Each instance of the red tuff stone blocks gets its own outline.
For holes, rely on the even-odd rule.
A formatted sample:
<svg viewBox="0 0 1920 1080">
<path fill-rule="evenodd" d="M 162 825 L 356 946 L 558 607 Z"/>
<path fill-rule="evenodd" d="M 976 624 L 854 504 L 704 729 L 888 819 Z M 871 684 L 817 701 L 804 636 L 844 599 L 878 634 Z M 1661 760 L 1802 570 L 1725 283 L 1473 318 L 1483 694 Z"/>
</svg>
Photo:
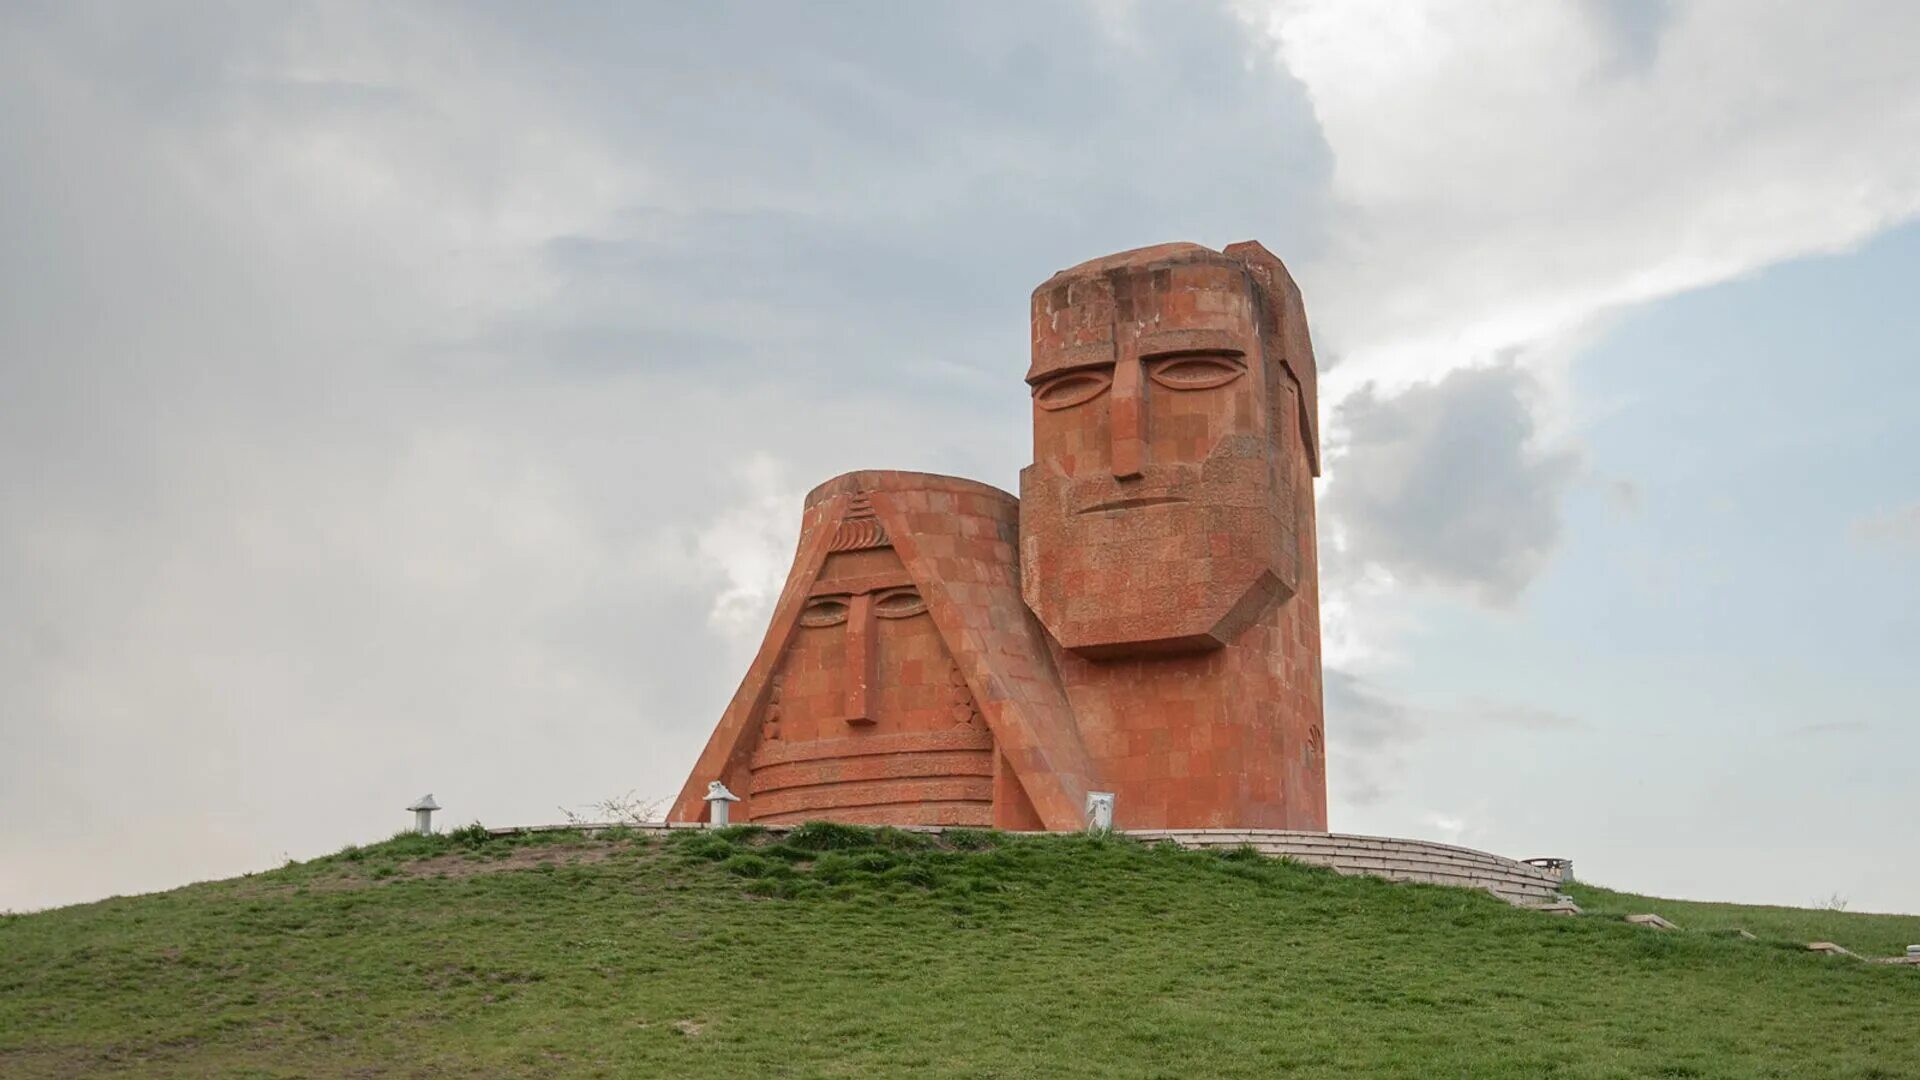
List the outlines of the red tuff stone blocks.
<svg viewBox="0 0 1920 1080">
<path fill-rule="evenodd" d="M 742 798 L 731 811 L 735 821 L 784 822 L 819 818 L 851 822 L 1067 829 L 1079 827 L 1090 770 L 1043 635 L 1021 601 L 1016 561 L 1018 502 L 999 490 L 960 478 L 878 471 L 850 473 L 817 487 L 806 500 L 799 551 L 764 644 L 671 812 L 674 820 L 704 820 L 706 783 L 718 778 Z"/>
<path fill-rule="evenodd" d="M 1318 830 L 1326 827 L 1313 484 L 1317 469 L 1314 363 L 1298 290 L 1279 261 L 1254 242 L 1217 252 L 1192 244 L 1163 245 L 1099 259 L 1054 275 L 1032 297 L 1034 460 L 1021 474 L 1022 594 L 1056 646 L 1056 663 L 1099 784 L 1116 794 L 1116 823 L 1131 828 L 1242 826 Z"/>
<path fill-rule="evenodd" d="M 673 809 L 675 820 L 704 820 L 706 783 L 717 778 L 741 796 L 736 821 L 807 820 L 1080 829 L 1087 790 L 1114 791 L 1120 828 L 1326 828 L 1313 481 L 1318 472 L 1314 361 L 1299 292 L 1281 262 L 1252 241 L 1218 252 L 1193 244 L 1168 244 L 1097 259 L 1057 274 L 1032 294 L 1034 462 L 1021 472 L 1021 500 L 968 480 L 899 472 L 847 473 L 808 495 L 798 554 L 765 642 Z"/>
</svg>

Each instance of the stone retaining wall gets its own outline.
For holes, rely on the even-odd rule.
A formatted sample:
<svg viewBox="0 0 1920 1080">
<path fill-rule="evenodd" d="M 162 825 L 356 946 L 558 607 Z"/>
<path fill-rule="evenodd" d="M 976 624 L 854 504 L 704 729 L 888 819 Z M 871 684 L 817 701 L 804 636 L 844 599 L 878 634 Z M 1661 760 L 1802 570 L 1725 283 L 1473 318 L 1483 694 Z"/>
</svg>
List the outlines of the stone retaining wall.
<svg viewBox="0 0 1920 1080">
<path fill-rule="evenodd" d="M 1550 902 L 1560 893 L 1559 874 L 1489 853 L 1429 841 L 1326 833 L 1266 830 L 1200 829 L 1196 830 L 1130 830 L 1127 835 L 1143 841 L 1168 840 L 1189 848 L 1234 848 L 1245 845 L 1265 855 L 1290 858 L 1303 863 L 1328 867 L 1343 874 L 1361 874 L 1393 880 L 1485 889 L 1512 903 L 1526 905 Z"/>
<path fill-rule="evenodd" d="M 1482 889 L 1519 906 L 1552 902 L 1561 891 L 1558 873 L 1492 854 L 1431 841 L 1313 832 L 1253 829 L 1175 829 L 1171 830 L 1126 830 L 1122 834 L 1144 842 L 1168 841 L 1193 849 L 1250 847 L 1266 856 L 1283 857 L 1349 874 L 1369 875 L 1389 880 Z M 651 833 L 707 828 L 707 824 L 677 822 L 619 826 L 614 823 L 512 827 L 489 830 L 496 835 L 577 829 L 591 831 L 620 827 Z M 938 833 L 944 830 L 937 826 L 905 826 L 910 831 Z M 769 831 L 786 831 L 792 825 L 765 825 Z"/>
</svg>

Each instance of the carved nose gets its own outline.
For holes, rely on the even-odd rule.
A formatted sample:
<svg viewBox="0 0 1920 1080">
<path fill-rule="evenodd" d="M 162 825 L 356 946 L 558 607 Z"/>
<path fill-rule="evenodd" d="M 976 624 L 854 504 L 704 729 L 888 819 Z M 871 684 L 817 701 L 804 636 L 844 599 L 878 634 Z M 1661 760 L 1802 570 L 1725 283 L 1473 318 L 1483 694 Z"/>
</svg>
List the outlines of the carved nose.
<svg viewBox="0 0 1920 1080">
<path fill-rule="evenodd" d="M 851 597 L 846 624 L 846 671 L 845 722 L 858 727 L 874 723 L 870 710 L 869 688 L 875 673 L 873 640 L 872 596 L 862 592 Z"/>
<path fill-rule="evenodd" d="M 1115 479 L 1126 480 L 1140 477 L 1143 472 L 1146 455 L 1144 432 L 1145 423 L 1141 365 L 1138 359 L 1127 358 L 1116 364 L 1110 390 L 1111 470 Z"/>
</svg>

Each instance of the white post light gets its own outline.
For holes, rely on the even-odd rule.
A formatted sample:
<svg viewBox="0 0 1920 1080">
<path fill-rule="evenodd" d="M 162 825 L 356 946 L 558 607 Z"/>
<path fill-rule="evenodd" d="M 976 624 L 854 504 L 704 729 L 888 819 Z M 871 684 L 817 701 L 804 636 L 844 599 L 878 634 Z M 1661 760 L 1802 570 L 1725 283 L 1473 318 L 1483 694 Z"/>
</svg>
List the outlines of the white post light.
<svg viewBox="0 0 1920 1080">
<path fill-rule="evenodd" d="M 1086 798 L 1086 819 L 1088 832 L 1108 832 L 1113 829 L 1115 802 L 1115 794 L 1108 792 L 1088 792 Z"/>
<path fill-rule="evenodd" d="M 730 804 L 741 800 L 720 781 L 712 781 L 709 785 L 705 800 L 709 807 L 709 823 L 714 826 L 726 826 L 729 822 Z"/>
<path fill-rule="evenodd" d="M 424 836 L 432 835 L 431 816 L 434 811 L 440 809 L 439 805 L 435 802 L 433 795 L 430 793 L 423 796 L 412 805 L 406 808 L 415 813 L 415 833 Z"/>
</svg>

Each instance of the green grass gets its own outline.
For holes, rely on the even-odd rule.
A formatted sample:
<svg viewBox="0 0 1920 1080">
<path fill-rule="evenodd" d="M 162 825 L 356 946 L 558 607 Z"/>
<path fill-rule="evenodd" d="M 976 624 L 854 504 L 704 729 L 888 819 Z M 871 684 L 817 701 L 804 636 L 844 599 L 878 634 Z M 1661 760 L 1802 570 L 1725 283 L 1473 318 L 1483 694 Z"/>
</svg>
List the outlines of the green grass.
<svg viewBox="0 0 1920 1080">
<path fill-rule="evenodd" d="M 0 920 L 0 1076 L 1274 1077 L 1920 1077 L 1920 971 L 1806 954 L 1800 944 L 1815 936 L 1881 955 L 1920 937 L 1920 918 L 1672 903 L 1577 887 L 1593 911 L 1657 910 L 1689 930 L 1662 934 L 1602 916 L 1568 918 L 1518 911 L 1476 892 L 1348 878 L 1240 853 L 1222 857 L 1112 839 L 915 834 L 813 825 L 783 838 L 748 828 L 654 840 L 641 836 L 406 837 L 249 877 Z M 1761 941 L 1700 932 L 1725 925 L 1749 928 Z"/>
<path fill-rule="evenodd" d="M 1920 916 L 1855 913 L 1843 911 L 1672 900 L 1611 891 L 1581 883 L 1568 890 L 1588 915 L 1613 916 L 1650 912 L 1661 915 L 1684 930 L 1699 932 L 1730 932 L 1743 929 L 1761 938 L 1803 944 L 1825 940 L 1841 944 L 1864 956 L 1902 956 L 1907 945 L 1920 943 Z"/>
</svg>

